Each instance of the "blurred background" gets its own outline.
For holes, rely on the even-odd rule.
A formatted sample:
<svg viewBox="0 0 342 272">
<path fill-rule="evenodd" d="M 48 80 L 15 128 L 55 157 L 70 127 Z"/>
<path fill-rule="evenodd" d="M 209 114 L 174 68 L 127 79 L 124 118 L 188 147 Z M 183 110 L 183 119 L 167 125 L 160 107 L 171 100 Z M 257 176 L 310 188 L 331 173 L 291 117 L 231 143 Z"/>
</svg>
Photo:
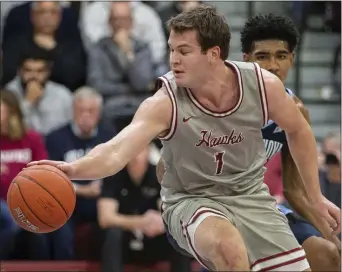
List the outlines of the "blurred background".
<svg viewBox="0 0 342 272">
<path fill-rule="evenodd" d="M 125 2 L 72 1 L 44 2 L 11 1 L 1 3 L 1 170 L 0 192 L 1 204 L 0 229 L 0 248 L 1 268 L 10 271 L 95 271 L 109 272 L 130 271 L 172 271 L 198 271 L 199 267 L 194 261 L 180 256 L 170 247 L 163 232 L 159 209 L 159 186 L 155 174 L 155 166 L 159 158 L 160 143 L 156 141 L 132 161 L 123 171 L 112 177 L 101 180 L 76 183 L 77 203 L 74 214 L 67 224 L 57 231 L 47 234 L 34 234 L 21 230 L 13 221 L 7 209 L 6 198 L 9 183 L 30 160 L 46 159 L 72 161 L 82 156 L 95 146 L 110 139 L 130 122 L 139 104 L 154 92 L 155 79 L 168 71 L 168 32 L 164 24 L 169 18 L 199 3 L 186 1 L 151 2 L 147 1 Z M 226 18 L 232 34 L 229 60 L 242 61 L 240 32 L 246 20 L 253 15 L 272 12 L 292 18 L 301 34 L 296 53 L 295 63 L 286 81 L 286 85 L 300 98 L 309 110 L 311 122 L 316 137 L 320 171 L 325 183 L 330 182 L 336 185 L 338 200 L 332 199 L 340 207 L 341 196 L 340 192 L 341 172 L 340 164 L 341 144 L 341 2 L 328 1 L 246 2 L 227 2 L 209 1 L 201 3 L 215 6 Z M 281 167 L 276 155 L 270 169 L 278 179 L 273 194 L 282 203 Z M 161 230 L 152 237 L 147 237 L 139 230 L 152 220 L 161 224 Z M 124 226 L 117 223 L 125 218 L 131 223 Z M 125 29 L 132 34 L 129 38 L 120 29 Z"/>
</svg>

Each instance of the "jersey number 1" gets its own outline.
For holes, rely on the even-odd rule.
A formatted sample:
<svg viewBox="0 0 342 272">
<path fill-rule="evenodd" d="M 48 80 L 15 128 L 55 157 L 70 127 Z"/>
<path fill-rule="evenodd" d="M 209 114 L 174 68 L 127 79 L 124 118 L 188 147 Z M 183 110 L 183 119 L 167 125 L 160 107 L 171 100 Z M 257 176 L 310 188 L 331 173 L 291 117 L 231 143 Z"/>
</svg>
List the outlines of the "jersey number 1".
<svg viewBox="0 0 342 272">
<path fill-rule="evenodd" d="M 223 166 L 224 163 L 223 158 L 225 151 L 221 151 L 223 152 L 216 152 L 214 155 L 216 164 L 216 168 L 215 175 L 220 175 L 222 174 Z"/>
</svg>

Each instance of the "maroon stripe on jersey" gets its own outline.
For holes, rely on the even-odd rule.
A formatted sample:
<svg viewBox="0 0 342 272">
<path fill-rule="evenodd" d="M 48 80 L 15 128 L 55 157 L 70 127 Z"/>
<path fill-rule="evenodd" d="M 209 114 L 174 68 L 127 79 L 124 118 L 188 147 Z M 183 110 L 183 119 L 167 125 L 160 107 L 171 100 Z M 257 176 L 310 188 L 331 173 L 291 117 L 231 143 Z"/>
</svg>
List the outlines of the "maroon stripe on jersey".
<svg viewBox="0 0 342 272">
<path fill-rule="evenodd" d="M 263 76 L 262 69 L 260 69 L 261 79 L 263 85 L 265 97 L 265 103 L 266 109 L 265 109 L 267 112 L 268 113 L 268 103 L 267 98 L 265 85 Z M 265 124 L 267 124 L 268 120 L 267 119 Z M 266 115 L 268 116 L 268 114 Z"/>
<path fill-rule="evenodd" d="M 268 119 L 266 115 L 268 114 L 265 111 L 264 101 L 263 97 L 263 93 L 261 85 L 261 80 L 258 71 L 258 69 L 255 63 L 253 63 L 254 69 L 256 74 L 258 86 L 260 98 L 260 100 L 263 116 L 264 124 L 262 125 L 266 125 L 268 121 L 267 119 Z"/>
<path fill-rule="evenodd" d="M 178 121 L 178 117 L 177 102 L 175 95 L 172 89 L 171 85 L 169 81 L 166 77 L 162 76 L 158 78 L 161 80 L 162 80 L 166 88 L 168 94 L 171 100 L 172 108 L 172 114 L 170 127 L 168 132 L 167 133 L 164 137 L 157 137 L 161 140 L 165 141 L 169 141 L 174 135 L 176 131 Z"/>
</svg>

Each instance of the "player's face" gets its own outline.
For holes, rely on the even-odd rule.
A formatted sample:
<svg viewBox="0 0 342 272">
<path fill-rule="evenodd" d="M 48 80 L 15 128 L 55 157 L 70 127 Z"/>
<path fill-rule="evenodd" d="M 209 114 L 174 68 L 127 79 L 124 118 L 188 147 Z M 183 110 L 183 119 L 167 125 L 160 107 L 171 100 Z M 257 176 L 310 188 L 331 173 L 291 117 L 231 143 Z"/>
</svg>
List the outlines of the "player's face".
<svg viewBox="0 0 342 272">
<path fill-rule="evenodd" d="M 244 60 L 251 62 L 257 62 L 260 66 L 262 68 L 269 71 L 277 76 L 284 82 L 286 78 L 288 73 L 292 66 L 294 57 L 294 54 L 289 51 L 287 42 L 278 40 L 265 40 L 254 42 L 253 50 L 248 54 L 244 55 Z"/>
<path fill-rule="evenodd" d="M 171 29 L 169 40 L 168 42 L 170 50 L 170 65 L 175 77 L 176 84 L 180 87 L 195 88 L 201 84 L 205 79 L 207 74 L 210 69 L 210 60 L 208 56 L 210 49 L 207 53 L 203 53 L 197 39 L 197 33 L 193 30 L 189 31 L 185 31 L 181 33 L 175 32 Z"/>
</svg>

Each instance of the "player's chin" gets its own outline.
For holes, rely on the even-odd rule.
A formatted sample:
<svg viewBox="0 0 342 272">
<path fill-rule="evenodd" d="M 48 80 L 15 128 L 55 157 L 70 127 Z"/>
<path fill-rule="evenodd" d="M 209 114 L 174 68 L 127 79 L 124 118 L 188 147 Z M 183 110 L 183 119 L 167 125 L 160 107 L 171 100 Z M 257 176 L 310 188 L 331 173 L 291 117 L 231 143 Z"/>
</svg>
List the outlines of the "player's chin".
<svg viewBox="0 0 342 272">
<path fill-rule="evenodd" d="M 183 76 L 178 76 L 180 77 L 175 77 L 175 82 L 178 87 L 188 87 L 189 84 L 188 80 Z"/>
</svg>

